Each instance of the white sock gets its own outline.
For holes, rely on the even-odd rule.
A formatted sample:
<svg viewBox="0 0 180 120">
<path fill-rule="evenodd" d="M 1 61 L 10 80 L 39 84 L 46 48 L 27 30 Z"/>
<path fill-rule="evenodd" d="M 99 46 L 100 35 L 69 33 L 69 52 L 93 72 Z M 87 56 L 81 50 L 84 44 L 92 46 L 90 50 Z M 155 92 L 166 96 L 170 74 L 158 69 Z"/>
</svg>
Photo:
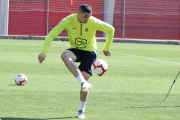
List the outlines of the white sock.
<svg viewBox="0 0 180 120">
<path fill-rule="evenodd" d="M 82 75 L 81 73 L 77 78 L 78 80 L 81 84 L 85 82 L 86 82 L 86 81 Z"/>
<path fill-rule="evenodd" d="M 86 101 L 84 102 L 83 103 L 80 99 L 80 105 L 79 110 L 81 110 L 85 111 Z"/>
</svg>

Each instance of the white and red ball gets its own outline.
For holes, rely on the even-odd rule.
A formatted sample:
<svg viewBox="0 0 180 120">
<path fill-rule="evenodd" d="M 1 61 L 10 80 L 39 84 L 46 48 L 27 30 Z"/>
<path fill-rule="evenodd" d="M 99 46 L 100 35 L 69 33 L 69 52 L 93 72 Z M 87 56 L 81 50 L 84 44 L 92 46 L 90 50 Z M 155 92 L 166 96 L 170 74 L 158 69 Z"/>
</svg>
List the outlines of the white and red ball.
<svg viewBox="0 0 180 120">
<path fill-rule="evenodd" d="M 23 74 L 19 74 L 15 77 L 15 81 L 16 85 L 21 85 L 21 86 L 26 84 L 27 82 L 27 77 Z"/>
<path fill-rule="evenodd" d="M 94 61 L 91 66 L 91 69 L 93 73 L 99 76 L 101 76 L 106 73 L 108 69 L 108 65 L 106 61 L 102 59 L 98 59 Z"/>
</svg>

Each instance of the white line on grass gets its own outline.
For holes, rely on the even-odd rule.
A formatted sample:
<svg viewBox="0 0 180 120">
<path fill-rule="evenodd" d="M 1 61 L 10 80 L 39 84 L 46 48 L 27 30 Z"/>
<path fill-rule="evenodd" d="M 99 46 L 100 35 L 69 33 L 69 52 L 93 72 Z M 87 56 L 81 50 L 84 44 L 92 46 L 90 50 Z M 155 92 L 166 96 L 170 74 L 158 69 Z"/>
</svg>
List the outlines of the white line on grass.
<svg viewBox="0 0 180 120">
<path fill-rule="evenodd" d="M 55 43 L 66 45 L 70 46 L 70 44 L 62 43 L 63 42 L 52 41 Z"/>
<path fill-rule="evenodd" d="M 147 57 L 135 55 L 123 53 L 110 51 L 112 52 L 111 53 L 119 54 L 124 55 L 136 57 L 150 60 L 157 61 L 161 62 L 174 64 L 179 65 L 180 65 L 180 63 L 173 62 L 161 60 Z M 52 41 L 59 44 L 69 45 L 69 44 L 57 42 L 56 41 Z M 103 51 L 102 49 L 98 49 L 96 50 Z"/>
<path fill-rule="evenodd" d="M 166 63 L 170 63 L 180 65 L 180 63 L 173 62 L 161 60 L 147 57 L 135 55 L 123 53 L 117 52 L 112 52 L 111 50 L 111 53 L 121 54 L 124 55 L 136 57 L 150 60 L 162 62 Z M 102 49 L 97 49 L 100 50 L 102 51 Z"/>
</svg>

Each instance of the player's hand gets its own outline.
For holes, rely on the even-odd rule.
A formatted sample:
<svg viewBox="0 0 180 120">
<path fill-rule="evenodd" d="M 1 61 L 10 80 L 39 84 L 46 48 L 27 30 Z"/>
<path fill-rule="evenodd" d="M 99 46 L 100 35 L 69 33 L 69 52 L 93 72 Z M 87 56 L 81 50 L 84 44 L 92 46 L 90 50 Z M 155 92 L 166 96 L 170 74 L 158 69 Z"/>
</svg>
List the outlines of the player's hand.
<svg viewBox="0 0 180 120">
<path fill-rule="evenodd" d="M 43 54 L 39 54 L 38 59 L 40 64 L 41 63 L 46 59 L 44 58 L 47 57 Z"/>
<path fill-rule="evenodd" d="M 103 50 L 104 55 L 107 56 L 111 57 L 111 52 L 109 51 L 105 51 Z"/>
</svg>

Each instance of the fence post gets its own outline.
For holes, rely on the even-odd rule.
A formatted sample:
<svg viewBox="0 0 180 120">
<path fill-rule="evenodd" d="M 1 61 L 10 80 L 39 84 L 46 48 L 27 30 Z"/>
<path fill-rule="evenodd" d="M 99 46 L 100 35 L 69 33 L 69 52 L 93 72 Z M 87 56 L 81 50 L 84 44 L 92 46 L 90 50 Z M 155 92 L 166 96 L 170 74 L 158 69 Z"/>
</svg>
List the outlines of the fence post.
<svg viewBox="0 0 180 120">
<path fill-rule="evenodd" d="M 103 12 L 103 21 L 109 23 L 111 25 L 113 25 L 113 18 L 114 14 L 115 0 L 104 0 L 103 3 L 104 1 L 103 5 L 104 3 Z M 103 33 L 103 37 L 106 37 L 106 33 Z"/>
<path fill-rule="evenodd" d="M 0 34 L 3 35 L 8 35 L 8 28 L 9 14 L 9 0 L 0 0 Z"/>
<path fill-rule="evenodd" d="M 122 34 L 122 38 L 124 38 L 125 32 L 125 0 L 123 0 L 123 27 Z"/>
</svg>

